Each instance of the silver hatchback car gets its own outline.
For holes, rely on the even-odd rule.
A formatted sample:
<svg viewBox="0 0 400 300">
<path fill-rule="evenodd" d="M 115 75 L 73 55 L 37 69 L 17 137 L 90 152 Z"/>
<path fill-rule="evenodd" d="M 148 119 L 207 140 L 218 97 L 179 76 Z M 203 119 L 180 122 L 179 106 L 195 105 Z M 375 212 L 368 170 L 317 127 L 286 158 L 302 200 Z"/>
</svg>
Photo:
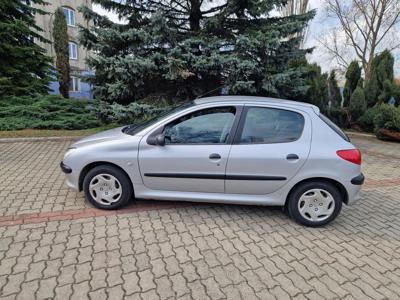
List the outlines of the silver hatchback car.
<svg viewBox="0 0 400 300">
<path fill-rule="evenodd" d="M 319 111 L 318 107 L 304 103 L 270 98 L 243 96 L 206 97 L 188 103 L 145 123 L 113 129 L 84 138 L 72 145 L 65 154 L 61 167 L 66 174 L 68 186 L 78 191 L 84 191 L 87 200 L 95 206 L 104 209 L 115 209 L 124 205 L 132 198 L 238 204 L 283 206 L 296 221 L 307 226 L 321 226 L 335 219 L 340 212 L 343 203 L 350 205 L 357 201 L 364 178 L 361 172 L 361 154 L 342 131 Z"/>
</svg>

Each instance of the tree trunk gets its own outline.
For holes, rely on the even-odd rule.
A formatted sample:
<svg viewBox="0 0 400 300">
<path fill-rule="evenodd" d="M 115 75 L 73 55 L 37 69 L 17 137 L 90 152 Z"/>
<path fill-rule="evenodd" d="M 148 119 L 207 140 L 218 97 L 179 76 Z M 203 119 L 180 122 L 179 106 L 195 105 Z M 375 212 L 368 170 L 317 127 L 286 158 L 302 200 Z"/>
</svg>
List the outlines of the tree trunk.
<svg viewBox="0 0 400 300">
<path fill-rule="evenodd" d="M 190 27 L 191 31 L 196 32 L 200 31 L 200 20 L 202 16 L 201 9 L 200 10 L 201 4 L 202 3 L 198 0 L 191 0 L 190 3 L 191 3 L 190 8 L 190 13 L 189 17 Z"/>
</svg>

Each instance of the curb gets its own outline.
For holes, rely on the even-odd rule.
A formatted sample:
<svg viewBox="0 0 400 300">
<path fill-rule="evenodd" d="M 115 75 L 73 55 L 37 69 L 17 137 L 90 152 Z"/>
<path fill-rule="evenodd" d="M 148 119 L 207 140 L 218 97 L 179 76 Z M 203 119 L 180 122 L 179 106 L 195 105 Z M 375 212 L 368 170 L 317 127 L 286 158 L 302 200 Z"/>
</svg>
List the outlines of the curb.
<svg viewBox="0 0 400 300">
<path fill-rule="evenodd" d="M 364 137 L 376 138 L 376 136 L 372 134 L 366 133 L 351 132 L 345 131 L 346 134 L 349 135 Z"/>
<path fill-rule="evenodd" d="M 0 138 L 0 143 L 5 143 L 24 142 L 34 142 L 53 141 L 75 141 L 80 139 L 84 137 L 85 136 L 63 136 L 61 137 L 26 137 L 6 138 Z"/>
</svg>

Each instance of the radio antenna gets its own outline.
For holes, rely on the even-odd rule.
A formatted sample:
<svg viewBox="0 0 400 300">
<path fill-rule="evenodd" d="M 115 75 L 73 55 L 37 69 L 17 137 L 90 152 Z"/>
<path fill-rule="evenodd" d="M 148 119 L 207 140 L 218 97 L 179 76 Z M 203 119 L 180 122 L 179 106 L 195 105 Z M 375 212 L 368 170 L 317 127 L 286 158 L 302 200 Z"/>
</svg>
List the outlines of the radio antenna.
<svg viewBox="0 0 400 300">
<path fill-rule="evenodd" d="M 220 89 L 224 88 L 226 85 L 221 85 L 223 86 L 220 86 L 216 88 L 206 92 L 206 93 L 200 95 L 195 98 L 197 99 L 201 98 L 211 93 Z"/>
</svg>

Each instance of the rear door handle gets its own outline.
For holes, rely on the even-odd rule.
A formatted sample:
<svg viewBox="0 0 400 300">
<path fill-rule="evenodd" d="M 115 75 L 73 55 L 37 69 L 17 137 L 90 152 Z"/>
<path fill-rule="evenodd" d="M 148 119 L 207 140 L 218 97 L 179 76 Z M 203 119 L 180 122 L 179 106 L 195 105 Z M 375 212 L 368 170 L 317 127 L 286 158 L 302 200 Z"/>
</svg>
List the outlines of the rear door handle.
<svg viewBox="0 0 400 300">
<path fill-rule="evenodd" d="M 288 154 L 286 157 L 287 160 L 295 160 L 299 159 L 299 156 L 296 154 Z"/>
<path fill-rule="evenodd" d="M 220 154 L 214 153 L 213 153 L 209 155 L 209 159 L 221 159 L 221 158 Z"/>
</svg>

